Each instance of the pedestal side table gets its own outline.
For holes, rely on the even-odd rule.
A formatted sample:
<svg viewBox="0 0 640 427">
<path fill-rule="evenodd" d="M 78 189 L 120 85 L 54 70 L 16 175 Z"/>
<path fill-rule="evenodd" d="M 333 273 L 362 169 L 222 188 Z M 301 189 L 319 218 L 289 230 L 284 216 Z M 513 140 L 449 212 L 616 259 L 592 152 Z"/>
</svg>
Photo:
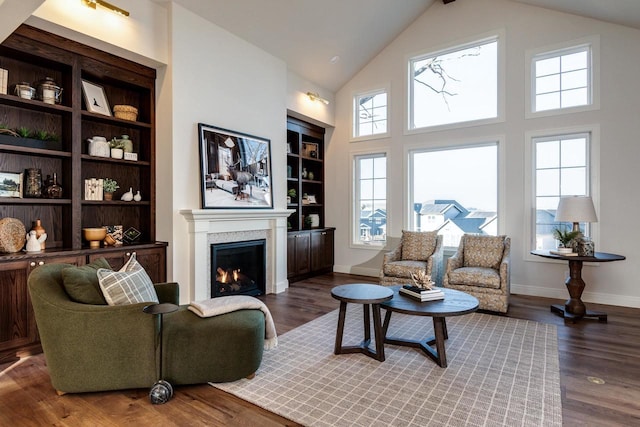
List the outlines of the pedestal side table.
<svg viewBox="0 0 640 427">
<path fill-rule="evenodd" d="M 173 388 L 169 382 L 162 379 L 163 339 L 163 315 L 169 313 L 176 311 L 180 308 L 178 305 L 167 303 L 160 303 L 146 306 L 142 309 L 145 313 L 159 316 L 159 360 L 158 379 L 149 392 L 149 397 L 152 404 L 163 404 L 169 401 L 174 396 Z"/>
<path fill-rule="evenodd" d="M 379 361 L 385 361 L 384 348 L 384 334 L 382 330 L 382 326 L 380 310 L 380 303 L 390 300 L 393 296 L 393 291 L 389 288 L 383 286 L 371 284 L 349 284 L 335 287 L 331 290 L 332 297 L 340 301 L 339 316 L 334 350 L 334 354 L 358 353 L 362 353 Z M 342 346 L 343 333 L 345 321 L 347 303 L 363 304 L 364 316 L 364 339 L 359 345 L 353 346 Z M 373 322 L 375 337 L 375 350 L 370 348 L 371 337 L 370 324 L 370 310 L 373 316 Z"/>
<path fill-rule="evenodd" d="M 568 320 L 574 323 L 583 318 L 596 318 L 601 322 L 607 322 L 607 314 L 599 311 L 588 310 L 581 299 L 585 284 L 581 276 L 582 267 L 584 262 L 609 262 L 625 260 L 625 256 L 615 254 L 599 252 L 595 252 L 593 256 L 585 256 L 553 254 L 546 250 L 533 250 L 531 254 L 542 257 L 552 259 L 567 261 L 569 265 L 570 274 L 565 282 L 570 298 L 566 301 L 564 305 L 556 304 L 550 306 L 551 311 L 563 317 L 565 322 Z"/>
</svg>

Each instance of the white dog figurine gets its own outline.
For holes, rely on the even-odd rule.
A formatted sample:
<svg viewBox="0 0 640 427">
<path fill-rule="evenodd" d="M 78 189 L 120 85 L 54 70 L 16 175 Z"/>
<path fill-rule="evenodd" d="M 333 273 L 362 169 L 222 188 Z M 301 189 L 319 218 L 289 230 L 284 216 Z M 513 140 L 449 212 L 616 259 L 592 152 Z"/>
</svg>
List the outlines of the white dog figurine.
<svg viewBox="0 0 640 427">
<path fill-rule="evenodd" d="M 27 239 L 26 246 L 26 251 L 29 253 L 34 253 L 41 252 L 41 243 L 47 240 L 47 234 L 43 233 L 38 239 L 36 236 L 36 230 L 32 230 L 26 235 Z"/>
</svg>

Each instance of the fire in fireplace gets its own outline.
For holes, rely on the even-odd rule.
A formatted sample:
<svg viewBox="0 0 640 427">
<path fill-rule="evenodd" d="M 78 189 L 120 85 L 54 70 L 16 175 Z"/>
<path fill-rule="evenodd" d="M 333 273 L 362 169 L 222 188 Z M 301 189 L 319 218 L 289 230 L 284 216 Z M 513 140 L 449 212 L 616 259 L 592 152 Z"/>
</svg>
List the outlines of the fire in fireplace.
<svg viewBox="0 0 640 427">
<path fill-rule="evenodd" d="M 226 243 L 216 243 L 211 245 L 211 297 L 216 297 L 234 295 L 248 295 L 255 296 L 265 293 L 266 261 L 265 251 L 266 247 L 266 239 L 256 240 Z"/>
</svg>

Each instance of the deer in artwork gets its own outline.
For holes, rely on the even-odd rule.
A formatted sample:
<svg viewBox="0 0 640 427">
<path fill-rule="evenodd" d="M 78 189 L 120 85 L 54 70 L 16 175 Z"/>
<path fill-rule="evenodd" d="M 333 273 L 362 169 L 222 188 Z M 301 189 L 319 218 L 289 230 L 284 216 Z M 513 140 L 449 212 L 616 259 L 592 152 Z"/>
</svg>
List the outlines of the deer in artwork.
<svg viewBox="0 0 640 427">
<path fill-rule="evenodd" d="M 242 192 L 245 188 L 247 184 L 251 182 L 254 178 L 254 175 L 250 172 L 238 170 L 236 168 L 237 163 L 232 165 L 227 164 L 227 169 L 232 178 L 238 185 L 235 200 L 242 198 Z"/>
</svg>

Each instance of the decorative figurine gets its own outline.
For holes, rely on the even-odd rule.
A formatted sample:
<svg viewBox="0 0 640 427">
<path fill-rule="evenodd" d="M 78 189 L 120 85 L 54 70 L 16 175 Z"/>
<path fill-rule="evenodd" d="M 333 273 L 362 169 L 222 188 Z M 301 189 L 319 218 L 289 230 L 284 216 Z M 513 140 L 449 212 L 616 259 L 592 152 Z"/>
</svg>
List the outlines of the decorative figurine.
<svg viewBox="0 0 640 427">
<path fill-rule="evenodd" d="M 132 189 L 132 187 L 130 187 L 129 191 L 125 193 L 121 196 L 121 200 L 124 201 L 132 201 L 134 197 Z"/>
<path fill-rule="evenodd" d="M 41 252 L 41 243 L 45 242 L 48 235 L 45 233 L 40 236 L 40 238 L 36 237 L 36 230 L 32 230 L 26 235 L 27 239 L 26 246 L 26 251 L 29 253 L 36 253 Z"/>
<path fill-rule="evenodd" d="M 142 197 L 139 190 L 138 190 L 136 194 L 133 196 L 133 200 L 137 202 L 141 201 Z"/>
</svg>

